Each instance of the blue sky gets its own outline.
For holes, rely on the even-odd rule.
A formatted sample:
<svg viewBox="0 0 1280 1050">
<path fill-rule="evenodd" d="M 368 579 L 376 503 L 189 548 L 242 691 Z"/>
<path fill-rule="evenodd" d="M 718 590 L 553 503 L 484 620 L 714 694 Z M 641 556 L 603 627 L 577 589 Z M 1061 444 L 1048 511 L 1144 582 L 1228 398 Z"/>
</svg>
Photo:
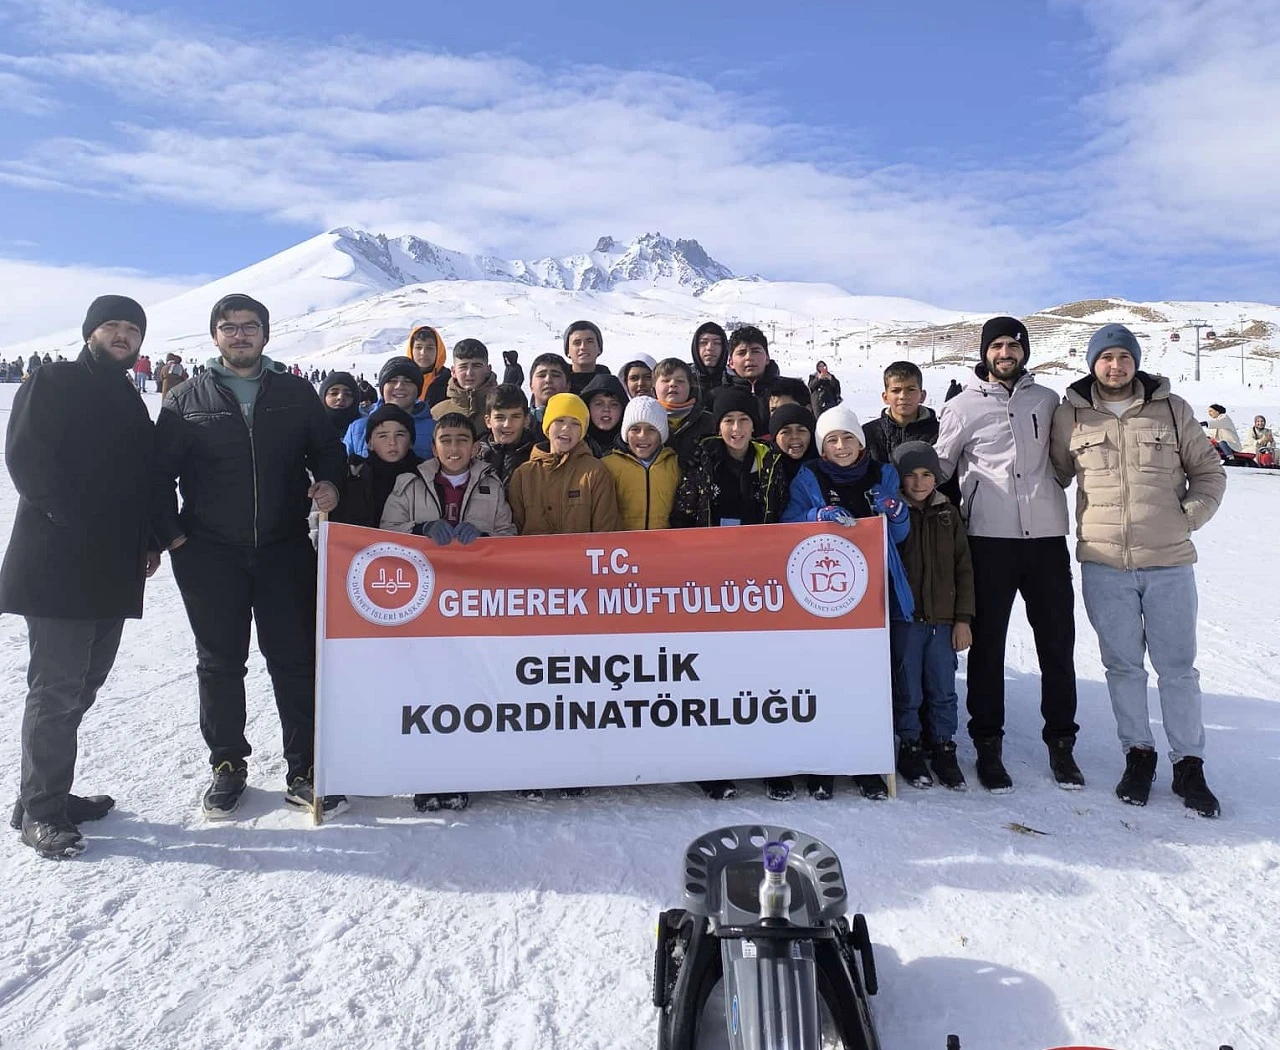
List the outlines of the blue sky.
<svg viewBox="0 0 1280 1050">
<path fill-rule="evenodd" d="M 984 0 L 594 4 L 344 2 L 95 3 L 88 0 L 0 0 L 0 274 L 57 289 L 122 269 L 157 295 L 204 275 L 226 274 L 337 224 L 420 234 L 452 247 L 513 257 L 582 251 L 604 232 L 627 240 L 649 229 L 695 238 L 733 269 L 783 279 L 835 281 L 855 292 L 914 296 L 952 307 L 1025 309 L 1102 294 L 1137 298 L 1274 299 L 1280 220 L 1273 198 L 1280 162 L 1280 7 L 1269 0 Z"/>
</svg>

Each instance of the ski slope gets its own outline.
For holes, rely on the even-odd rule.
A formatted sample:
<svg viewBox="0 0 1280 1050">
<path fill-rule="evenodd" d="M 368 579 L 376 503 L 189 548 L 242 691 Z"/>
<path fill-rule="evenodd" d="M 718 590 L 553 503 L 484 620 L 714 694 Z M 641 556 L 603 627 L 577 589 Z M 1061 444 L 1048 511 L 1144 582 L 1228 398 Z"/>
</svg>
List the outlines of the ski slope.
<svg viewBox="0 0 1280 1050">
<path fill-rule="evenodd" d="M 959 1032 L 965 1050 L 1028 1050 L 1076 1042 L 1134 1050 L 1273 1047 L 1280 1027 L 1280 969 L 1274 930 L 1280 910 L 1280 645 L 1273 628 L 1279 566 L 1268 545 L 1280 500 L 1280 474 L 1232 472 L 1223 512 L 1198 536 L 1201 666 L 1208 734 L 1207 778 L 1224 803 L 1221 821 L 1193 818 L 1169 792 L 1169 766 L 1163 753 L 1150 807 L 1124 807 L 1111 793 L 1122 766 L 1095 639 L 1077 600 L 1081 734 L 1077 754 L 1090 786 L 1069 794 L 1052 785 L 1038 728 L 1036 666 L 1029 628 L 1016 612 L 1008 646 L 1009 734 L 1005 751 L 1018 789 L 1010 796 L 904 789 L 897 801 L 867 803 L 843 779 L 833 802 L 769 803 L 752 784 L 735 801 L 712 804 L 687 787 L 600 790 L 582 800 L 529 803 L 507 796 L 476 796 L 469 811 L 444 817 L 415 814 L 407 798 L 353 800 L 352 811 L 318 830 L 281 804 L 283 767 L 269 681 L 256 650 L 249 668 L 251 778 L 239 821 L 212 826 L 198 814 L 208 769 L 197 726 L 194 646 L 167 562 L 148 586 L 145 620 L 128 624 L 116 668 L 82 729 L 79 790 L 115 794 L 119 807 L 103 822 L 85 825 L 90 849 L 76 862 L 41 861 L 10 832 L 0 858 L 0 1046 L 8 1050 L 198 1050 L 232 1046 L 243 1050 L 639 1050 L 656 1045 L 649 981 L 656 912 L 677 903 L 681 849 L 695 835 L 725 823 L 788 822 L 828 841 L 842 857 L 853 907 L 868 915 L 882 988 L 872 1005 L 884 1050 L 942 1050 L 947 1032 Z M 25 667 L 25 627 L 17 617 L 0 618 L 0 764 L 16 787 Z M 864 416 L 877 404 L 878 375 L 841 372 L 848 398 Z M 7 541 L 16 499 L 6 475 L 0 482 L 0 542 Z M 1238 422 L 1279 405 L 1231 406 Z M 0 387 L 0 422 L 6 422 L 14 387 Z M 1196 409 L 1223 394 L 1207 386 L 1195 392 Z M 761 667 L 788 658 L 781 652 L 756 655 Z M 971 750 L 962 742 L 962 760 L 972 780 Z M 940 396 L 949 375 L 928 381 Z"/>
</svg>

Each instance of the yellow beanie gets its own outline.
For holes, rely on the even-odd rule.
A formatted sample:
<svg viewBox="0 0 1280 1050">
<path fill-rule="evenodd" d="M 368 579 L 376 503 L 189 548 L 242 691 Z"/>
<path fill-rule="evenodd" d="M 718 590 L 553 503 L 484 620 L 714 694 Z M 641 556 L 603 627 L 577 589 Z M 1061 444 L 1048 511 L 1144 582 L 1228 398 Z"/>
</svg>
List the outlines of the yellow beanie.
<svg viewBox="0 0 1280 1050">
<path fill-rule="evenodd" d="M 555 420 L 568 417 L 575 419 L 581 424 L 583 436 L 589 427 L 589 412 L 585 403 L 577 394 L 566 392 L 554 395 L 548 402 L 544 413 L 543 422 L 544 432 Z"/>
</svg>

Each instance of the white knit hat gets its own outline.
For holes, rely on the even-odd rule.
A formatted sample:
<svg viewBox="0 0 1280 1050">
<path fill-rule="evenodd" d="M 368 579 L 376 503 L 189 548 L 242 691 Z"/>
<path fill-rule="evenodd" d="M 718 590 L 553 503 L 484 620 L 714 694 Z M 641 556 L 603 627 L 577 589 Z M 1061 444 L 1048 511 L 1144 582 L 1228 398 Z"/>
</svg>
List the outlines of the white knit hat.
<svg viewBox="0 0 1280 1050">
<path fill-rule="evenodd" d="M 820 452 L 827 435 L 837 431 L 846 431 L 854 435 L 861 446 L 866 447 L 864 431 L 854 411 L 842 402 L 824 412 L 817 418 L 815 432 L 817 446 Z"/>
<path fill-rule="evenodd" d="M 644 353 L 640 353 L 629 359 L 619 374 L 620 379 L 624 375 L 631 365 L 638 363 L 645 364 L 652 372 L 656 367 L 656 360 L 650 355 Z"/>
<path fill-rule="evenodd" d="M 640 423 L 650 424 L 657 429 L 664 444 L 668 438 L 669 432 L 667 415 L 661 404 L 653 397 L 645 396 L 637 396 L 629 401 L 624 412 L 621 431 L 624 441 L 631 426 Z"/>
</svg>

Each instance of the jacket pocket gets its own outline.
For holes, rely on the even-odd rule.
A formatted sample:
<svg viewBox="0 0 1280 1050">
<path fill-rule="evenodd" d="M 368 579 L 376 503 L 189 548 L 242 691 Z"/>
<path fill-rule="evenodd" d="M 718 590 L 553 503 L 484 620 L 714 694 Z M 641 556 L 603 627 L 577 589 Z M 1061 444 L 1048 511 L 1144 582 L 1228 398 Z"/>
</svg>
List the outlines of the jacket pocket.
<svg viewBox="0 0 1280 1050">
<path fill-rule="evenodd" d="M 1171 473 L 1180 466 L 1180 452 L 1170 435 L 1140 433 L 1135 437 L 1136 453 L 1136 463 L 1139 470 L 1160 473 Z"/>
<path fill-rule="evenodd" d="M 1102 432 L 1086 432 L 1072 435 L 1068 446 L 1070 455 L 1084 473 L 1115 471 L 1120 465 L 1119 449 Z"/>
</svg>

